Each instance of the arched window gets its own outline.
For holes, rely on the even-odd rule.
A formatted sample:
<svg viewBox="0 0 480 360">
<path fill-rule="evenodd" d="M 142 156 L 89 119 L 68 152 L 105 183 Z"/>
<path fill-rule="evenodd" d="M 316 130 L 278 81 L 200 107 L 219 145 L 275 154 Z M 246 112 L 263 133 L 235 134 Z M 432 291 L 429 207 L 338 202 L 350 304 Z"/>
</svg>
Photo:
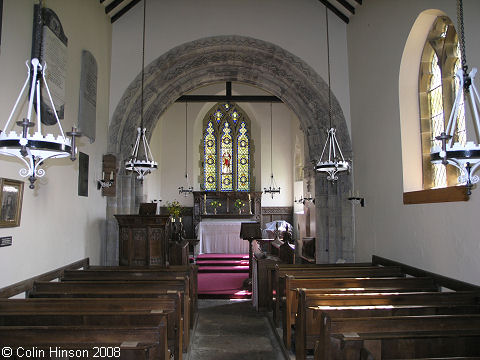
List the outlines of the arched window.
<svg viewBox="0 0 480 360">
<path fill-rule="evenodd" d="M 251 174 L 251 140 L 250 121 L 241 108 L 237 104 L 223 103 L 218 103 L 207 114 L 204 120 L 203 133 L 203 159 L 202 163 L 203 169 L 203 187 L 205 191 L 249 191 L 252 183 Z"/>
<path fill-rule="evenodd" d="M 423 189 L 444 187 L 457 184 L 458 175 L 455 169 L 446 168 L 443 164 L 431 164 L 430 159 L 430 150 L 432 146 L 439 145 L 439 141 L 435 139 L 444 129 L 450 115 L 458 85 L 454 74 L 460 66 L 460 54 L 457 35 L 451 20 L 443 16 L 439 16 L 432 26 L 423 49 L 419 80 L 420 111 L 421 117 L 421 133 L 423 164 Z M 458 116 L 458 129 L 463 130 L 458 137 L 465 139 L 465 121 L 463 107 Z"/>
</svg>

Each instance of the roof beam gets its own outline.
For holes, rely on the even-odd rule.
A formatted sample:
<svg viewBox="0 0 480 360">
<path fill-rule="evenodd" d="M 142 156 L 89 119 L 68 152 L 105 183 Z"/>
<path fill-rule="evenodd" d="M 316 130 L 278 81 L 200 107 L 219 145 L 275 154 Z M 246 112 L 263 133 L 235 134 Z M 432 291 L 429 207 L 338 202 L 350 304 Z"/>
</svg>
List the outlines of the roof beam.
<svg viewBox="0 0 480 360">
<path fill-rule="evenodd" d="M 107 14 L 111 12 L 113 10 L 124 1 L 122 0 L 115 0 L 110 3 L 110 4 L 105 7 L 105 13 Z"/>
<path fill-rule="evenodd" d="M 123 15 L 136 5 L 136 4 L 140 2 L 140 0 L 133 0 L 127 5 L 119 11 L 113 16 L 111 18 L 111 23 L 115 22 L 117 20 Z"/>
<path fill-rule="evenodd" d="M 334 6 L 327 0 L 318 0 L 322 3 L 335 14 L 343 21 L 348 24 L 349 22 L 349 18 L 346 16 Z"/>
<path fill-rule="evenodd" d="M 239 102 L 265 103 L 280 103 L 283 101 L 275 96 L 251 95 L 233 95 L 229 96 L 225 95 L 183 95 L 176 100 L 176 102 Z"/>
<path fill-rule="evenodd" d="M 335 0 L 340 4 L 348 11 L 352 14 L 355 14 L 355 8 L 349 3 L 345 0 Z"/>
</svg>

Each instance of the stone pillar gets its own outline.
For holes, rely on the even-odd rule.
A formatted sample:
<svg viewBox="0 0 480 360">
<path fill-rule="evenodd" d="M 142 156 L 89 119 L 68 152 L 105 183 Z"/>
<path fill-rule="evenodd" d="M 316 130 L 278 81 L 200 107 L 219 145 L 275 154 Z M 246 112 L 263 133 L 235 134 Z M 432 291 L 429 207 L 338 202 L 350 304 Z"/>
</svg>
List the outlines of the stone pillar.
<svg viewBox="0 0 480 360">
<path fill-rule="evenodd" d="M 347 174 L 343 174 L 339 175 L 339 180 L 333 184 L 327 180 L 325 175 L 321 174 L 316 174 L 315 178 L 316 182 L 315 189 L 316 223 L 316 255 L 317 263 L 334 263 L 338 261 L 354 262 L 352 205 L 347 199 L 351 186 L 351 177 Z"/>
</svg>

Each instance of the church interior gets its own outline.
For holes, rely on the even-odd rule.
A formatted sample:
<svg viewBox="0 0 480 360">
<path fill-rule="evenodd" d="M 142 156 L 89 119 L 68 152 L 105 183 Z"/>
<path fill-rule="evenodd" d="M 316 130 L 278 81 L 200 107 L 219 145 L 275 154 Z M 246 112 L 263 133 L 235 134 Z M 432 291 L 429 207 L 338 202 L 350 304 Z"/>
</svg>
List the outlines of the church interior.
<svg viewBox="0 0 480 360">
<path fill-rule="evenodd" d="M 33 349 L 30 357 L 43 358 L 46 347 L 59 346 L 88 358 L 101 346 L 103 357 L 133 359 L 307 359 L 480 358 L 480 237 L 474 227 L 479 212 L 480 102 L 475 69 L 480 65 L 479 21 L 480 2 L 473 0 L 165 0 L 0 0 L 0 257 L 0 346 L 10 346 L 18 352 L 5 357 L 20 358 L 19 346 Z"/>
</svg>

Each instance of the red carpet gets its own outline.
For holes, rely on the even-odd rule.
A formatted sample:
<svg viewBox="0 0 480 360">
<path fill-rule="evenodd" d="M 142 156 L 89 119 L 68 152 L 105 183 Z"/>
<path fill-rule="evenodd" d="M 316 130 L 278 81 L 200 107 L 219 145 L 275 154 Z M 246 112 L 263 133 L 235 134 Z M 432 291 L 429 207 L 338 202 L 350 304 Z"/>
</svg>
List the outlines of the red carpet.
<svg viewBox="0 0 480 360">
<path fill-rule="evenodd" d="M 197 257 L 198 273 L 198 294 L 199 298 L 251 298 L 251 292 L 244 289 L 243 284 L 248 277 L 248 254 L 202 254 Z"/>
</svg>

